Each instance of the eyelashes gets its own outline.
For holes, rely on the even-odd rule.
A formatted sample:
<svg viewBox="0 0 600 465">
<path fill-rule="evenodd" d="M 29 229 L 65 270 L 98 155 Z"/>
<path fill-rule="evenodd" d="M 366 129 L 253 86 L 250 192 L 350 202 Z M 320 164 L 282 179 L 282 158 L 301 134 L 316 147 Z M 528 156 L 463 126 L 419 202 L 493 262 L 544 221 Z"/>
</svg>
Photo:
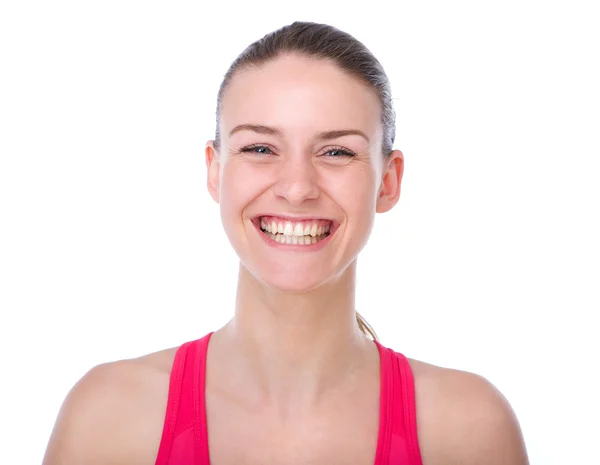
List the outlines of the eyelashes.
<svg viewBox="0 0 600 465">
<path fill-rule="evenodd" d="M 254 144 L 249 146 L 244 147 L 239 150 L 240 153 L 255 153 L 259 155 L 275 155 L 274 150 L 270 147 L 266 145 L 262 144 Z M 336 146 L 329 149 L 321 154 L 321 156 L 325 156 L 328 158 L 350 158 L 355 156 L 355 154 L 343 147 Z"/>
<path fill-rule="evenodd" d="M 335 158 L 340 157 L 353 157 L 356 155 L 355 154 L 341 147 L 336 147 L 329 149 L 326 153 L 336 152 L 339 154 L 337 155 L 329 155 Z"/>
<path fill-rule="evenodd" d="M 256 144 L 254 145 L 248 146 L 243 148 L 239 150 L 241 153 L 255 153 L 265 155 L 269 155 L 273 154 L 272 150 L 269 146 Z"/>
</svg>

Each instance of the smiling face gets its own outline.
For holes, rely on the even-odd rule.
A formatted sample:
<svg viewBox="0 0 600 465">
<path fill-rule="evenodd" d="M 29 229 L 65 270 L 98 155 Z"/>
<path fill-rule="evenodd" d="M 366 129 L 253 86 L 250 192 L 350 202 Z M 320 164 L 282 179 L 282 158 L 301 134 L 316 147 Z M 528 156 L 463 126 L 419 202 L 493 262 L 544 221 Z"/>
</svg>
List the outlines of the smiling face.
<svg viewBox="0 0 600 465">
<path fill-rule="evenodd" d="M 382 155 L 381 106 L 376 95 L 368 86 L 343 71 L 330 61 L 297 56 L 283 56 L 258 67 L 245 69 L 234 74 L 223 97 L 220 122 L 221 138 L 218 152 L 210 141 L 206 149 L 209 192 L 219 204 L 225 232 L 243 264 L 253 276 L 266 285 L 284 291 L 301 292 L 313 289 L 340 275 L 355 259 L 366 243 L 371 231 L 376 211 L 387 211 L 397 202 L 403 166 L 402 154 L 395 150 L 388 158 Z"/>
</svg>

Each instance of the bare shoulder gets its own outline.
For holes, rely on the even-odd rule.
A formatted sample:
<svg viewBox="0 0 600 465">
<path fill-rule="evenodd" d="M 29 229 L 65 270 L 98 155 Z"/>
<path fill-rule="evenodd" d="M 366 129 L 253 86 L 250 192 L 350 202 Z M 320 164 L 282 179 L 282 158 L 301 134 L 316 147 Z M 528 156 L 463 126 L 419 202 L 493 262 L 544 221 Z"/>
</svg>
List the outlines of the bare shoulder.
<svg viewBox="0 0 600 465">
<path fill-rule="evenodd" d="M 516 416 L 508 401 L 494 385 L 482 376 L 468 372 L 440 367 L 416 360 L 408 359 L 414 376 L 417 410 L 418 436 L 424 465 L 447 465 L 451 464 L 472 465 L 484 463 L 488 465 L 525 465 L 529 463 L 520 427 Z"/>
<path fill-rule="evenodd" d="M 61 408 L 44 457 L 43 465 L 100 464 L 154 464 L 161 437 L 169 386 L 170 372 L 176 348 L 172 348 L 137 358 L 101 364 L 93 368 L 78 381 L 68 394 Z"/>
</svg>

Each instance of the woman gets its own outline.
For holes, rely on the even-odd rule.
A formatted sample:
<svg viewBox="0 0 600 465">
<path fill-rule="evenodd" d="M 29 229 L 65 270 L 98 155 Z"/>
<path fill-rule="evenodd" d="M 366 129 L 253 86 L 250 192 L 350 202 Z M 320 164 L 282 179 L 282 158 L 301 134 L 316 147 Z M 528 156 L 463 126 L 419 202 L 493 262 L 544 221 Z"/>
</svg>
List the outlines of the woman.
<svg viewBox="0 0 600 465">
<path fill-rule="evenodd" d="M 216 139 L 207 143 L 208 191 L 220 207 L 224 231 L 241 260 L 234 318 L 224 327 L 191 343 L 135 359 L 96 366 L 71 390 L 61 410 L 46 453 L 45 465 L 96 464 L 253 464 L 498 465 L 522 465 L 528 462 L 518 422 L 505 398 L 485 379 L 470 373 L 438 367 L 414 360 L 383 346 L 355 310 L 356 261 L 370 234 L 376 212 L 388 212 L 398 201 L 403 171 L 403 153 L 393 149 L 395 121 L 389 82 L 380 64 L 358 40 L 328 25 L 296 22 L 268 35 L 248 47 L 230 67 L 218 94 Z"/>
</svg>

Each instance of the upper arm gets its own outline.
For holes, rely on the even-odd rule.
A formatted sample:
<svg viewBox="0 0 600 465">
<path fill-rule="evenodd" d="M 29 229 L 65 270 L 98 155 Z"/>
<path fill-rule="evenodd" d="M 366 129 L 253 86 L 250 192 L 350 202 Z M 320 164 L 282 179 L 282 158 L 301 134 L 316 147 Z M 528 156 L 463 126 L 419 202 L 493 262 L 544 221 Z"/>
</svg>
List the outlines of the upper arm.
<svg viewBox="0 0 600 465">
<path fill-rule="evenodd" d="M 415 377 L 415 387 L 417 410 L 417 431 L 423 465 L 529 465 L 526 450 L 518 421 L 510 405 L 503 395 L 485 378 L 472 373 L 438 367 L 413 360 L 412 366 Z"/>
<path fill-rule="evenodd" d="M 445 454 L 449 462 L 464 465 L 529 465 L 522 433 L 516 415 L 505 397 L 487 379 L 471 373 L 458 372 L 454 386 L 445 424 L 446 434 L 444 441 L 447 447 Z"/>
<path fill-rule="evenodd" d="M 135 403 L 131 401 L 130 386 L 123 374 L 123 368 L 115 362 L 94 367 L 74 386 L 67 396 L 61 408 L 47 447 L 43 465 L 77 465 L 85 463 L 87 465 L 104 465 L 130 463 L 137 462 L 131 455 L 132 428 L 129 420 L 135 408 Z"/>
</svg>

